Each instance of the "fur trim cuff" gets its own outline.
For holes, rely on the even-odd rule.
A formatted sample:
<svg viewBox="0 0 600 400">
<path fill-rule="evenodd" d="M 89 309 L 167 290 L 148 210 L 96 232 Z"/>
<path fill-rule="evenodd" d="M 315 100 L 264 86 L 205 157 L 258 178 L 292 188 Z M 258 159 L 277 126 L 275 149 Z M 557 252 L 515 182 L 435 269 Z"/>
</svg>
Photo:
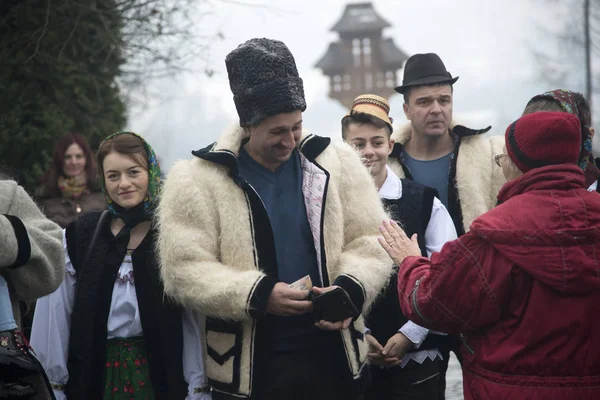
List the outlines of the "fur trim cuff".
<svg viewBox="0 0 600 400">
<path fill-rule="evenodd" d="M 348 294 L 350 298 L 359 312 L 363 309 L 364 304 L 365 300 L 365 292 L 361 284 L 357 279 L 350 275 L 339 275 L 335 280 L 332 285 L 338 286 L 345 290 Z"/>
<path fill-rule="evenodd" d="M 248 304 L 247 311 L 249 316 L 255 319 L 259 319 L 265 316 L 266 313 L 267 303 L 271 293 L 276 283 L 274 280 L 265 275 L 255 283 L 250 293 L 247 303 Z"/>
<path fill-rule="evenodd" d="M 17 242 L 18 248 L 15 262 L 11 265 L 8 266 L 8 268 L 13 269 L 20 267 L 26 264 L 29 260 L 31 256 L 31 245 L 27 231 L 22 221 L 17 217 L 10 215 L 4 215 L 10 223 L 14 231 Z"/>
</svg>

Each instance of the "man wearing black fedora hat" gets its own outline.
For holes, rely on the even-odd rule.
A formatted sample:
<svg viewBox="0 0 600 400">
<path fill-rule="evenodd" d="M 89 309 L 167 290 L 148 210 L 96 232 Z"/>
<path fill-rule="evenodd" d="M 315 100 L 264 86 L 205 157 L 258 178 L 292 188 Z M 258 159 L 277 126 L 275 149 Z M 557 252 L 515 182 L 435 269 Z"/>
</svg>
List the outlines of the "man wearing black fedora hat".
<svg viewBox="0 0 600 400">
<path fill-rule="evenodd" d="M 505 180 L 500 169 L 495 165 L 494 156 L 503 152 L 504 141 L 501 136 L 488 138 L 484 135 L 492 128 L 478 130 L 459 125 L 453 120 L 453 87 L 459 76 L 453 77 L 447 70 L 441 58 L 435 53 L 413 55 L 408 59 L 405 66 L 402 85 L 394 89 L 404 95 L 404 109 L 408 122 L 397 129 L 392 137 L 396 143 L 389 160 L 389 165 L 400 178 L 412 179 L 426 186 L 437 189 L 441 200 L 450 213 L 459 236 L 468 231 L 472 221 L 495 206 L 498 193 Z M 445 390 L 445 380 L 442 378 L 441 391 Z M 449 353 L 447 348 L 445 361 L 447 367 Z"/>
<path fill-rule="evenodd" d="M 166 292 L 182 304 L 200 310 L 206 315 L 207 373 L 213 392 L 213 400 L 254 399 L 356 400 L 370 383 L 363 312 L 368 309 L 386 283 L 392 271 L 392 262 L 378 244 L 379 227 L 386 215 L 370 175 L 353 149 L 345 143 L 332 144 L 330 139 L 307 133 L 302 128 L 302 113 L 306 107 L 302 80 L 299 76 L 293 55 L 284 43 L 269 39 L 251 39 L 232 51 L 225 61 L 239 121 L 222 135 L 217 142 L 193 153 L 196 158 L 176 163 L 167 178 L 159 210 L 161 270 Z"/>
</svg>

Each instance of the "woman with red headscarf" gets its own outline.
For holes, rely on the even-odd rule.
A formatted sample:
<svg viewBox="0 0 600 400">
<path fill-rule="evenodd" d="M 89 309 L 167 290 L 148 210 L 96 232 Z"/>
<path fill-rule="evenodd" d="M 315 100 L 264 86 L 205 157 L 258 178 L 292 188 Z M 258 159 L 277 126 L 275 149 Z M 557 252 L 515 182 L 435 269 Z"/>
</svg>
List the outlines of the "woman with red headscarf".
<svg viewBox="0 0 600 400">
<path fill-rule="evenodd" d="M 97 178 L 97 167 L 89 145 L 85 138 L 78 134 L 72 133 L 66 135 L 59 139 L 54 148 L 52 164 L 46 174 L 42 177 L 41 184 L 36 193 L 37 200 L 47 217 L 57 223 L 63 228 L 83 214 L 106 209 L 106 205 Z"/>
</svg>

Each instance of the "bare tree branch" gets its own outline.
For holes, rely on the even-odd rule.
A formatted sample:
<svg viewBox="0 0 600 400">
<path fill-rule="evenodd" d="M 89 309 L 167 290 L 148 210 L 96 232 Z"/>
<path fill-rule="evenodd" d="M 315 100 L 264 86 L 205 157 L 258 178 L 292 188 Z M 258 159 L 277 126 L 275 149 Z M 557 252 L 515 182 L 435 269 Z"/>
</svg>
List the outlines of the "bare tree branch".
<svg viewBox="0 0 600 400">
<path fill-rule="evenodd" d="M 37 41 L 35 50 L 34 53 L 24 62 L 26 63 L 30 62 L 38 53 L 39 51 L 41 42 L 45 35 L 46 34 L 49 21 L 51 4 L 51 0 L 48 0 L 47 5 L 46 13 L 46 17 L 42 32 L 39 37 Z"/>
<path fill-rule="evenodd" d="M 62 55 L 68 43 L 70 42 L 78 28 L 81 15 L 81 10 L 79 10 L 78 13 L 77 17 L 75 21 L 74 26 L 66 40 L 64 42 L 58 54 L 58 61 L 61 61 Z"/>
</svg>

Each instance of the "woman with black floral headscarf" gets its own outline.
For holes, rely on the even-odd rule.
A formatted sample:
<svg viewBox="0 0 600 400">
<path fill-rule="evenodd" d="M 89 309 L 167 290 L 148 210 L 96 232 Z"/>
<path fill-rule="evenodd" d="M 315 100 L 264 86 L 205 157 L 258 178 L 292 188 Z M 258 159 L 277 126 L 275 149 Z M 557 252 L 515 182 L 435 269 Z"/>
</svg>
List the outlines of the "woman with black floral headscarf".
<svg viewBox="0 0 600 400">
<path fill-rule="evenodd" d="M 570 113 L 578 117 L 581 126 L 582 144 L 579 162 L 579 166 L 585 171 L 585 182 L 590 191 L 600 191 L 598 181 L 600 178 L 600 170 L 597 165 L 596 161 L 592 155 L 592 142 L 595 131 L 591 124 L 591 112 L 589 103 L 581 93 L 571 91 L 562 89 L 558 89 L 534 96 L 528 103 L 522 115 L 540 111 L 557 111 Z"/>
<path fill-rule="evenodd" d="M 86 215 L 67 227 L 64 234 L 66 273 L 64 282 L 56 292 L 38 301 L 32 332 L 32 344 L 52 384 L 57 399 L 124 399 L 210 400 L 204 372 L 201 318 L 196 313 L 182 309 L 165 297 L 154 246 L 156 231 L 152 221 L 161 188 L 160 169 L 153 148 L 139 136 L 130 132 L 121 132 L 110 136 L 100 145 L 97 156 L 100 173 L 100 181 L 109 211 Z"/>
</svg>

